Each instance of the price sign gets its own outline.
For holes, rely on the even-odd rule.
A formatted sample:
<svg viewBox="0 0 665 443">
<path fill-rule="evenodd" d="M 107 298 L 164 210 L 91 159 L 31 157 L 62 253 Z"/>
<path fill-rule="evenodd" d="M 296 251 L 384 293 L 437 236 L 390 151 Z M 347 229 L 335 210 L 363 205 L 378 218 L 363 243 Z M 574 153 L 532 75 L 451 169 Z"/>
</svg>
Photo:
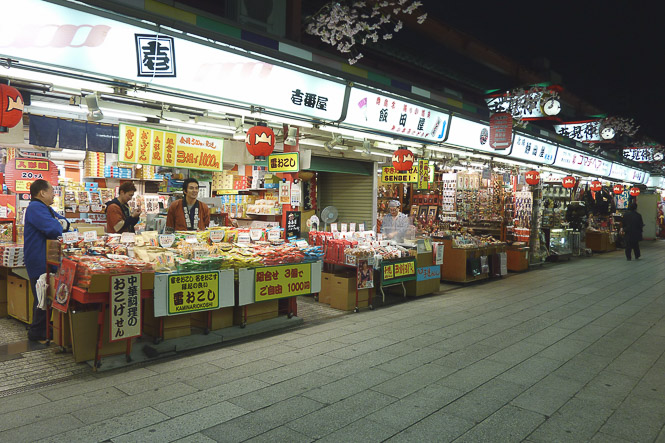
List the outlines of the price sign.
<svg viewBox="0 0 665 443">
<path fill-rule="evenodd" d="M 365 225 L 364 223 L 360 223 L 358 228 L 360 232 L 364 232 L 365 230 Z"/>
<path fill-rule="evenodd" d="M 444 244 L 442 243 L 435 243 L 435 248 L 436 252 L 435 259 L 435 264 L 437 265 L 441 265 L 443 264 Z"/>
<path fill-rule="evenodd" d="M 309 294 L 311 285 L 311 264 L 295 264 L 261 268 L 255 269 L 255 302 L 288 297 L 298 295 Z"/>
<path fill-rule="evenodd" d="M 187 235 L 185 240 L 186 242 L 187 243 L 194 244 L 198 243 L 198 240 L 196 235 Z"/>
<path fill-rule="evenodd" d="M 225 236 L 225 232 L 223 231 L 211 231 L 209 236 L 210 240 L 214 243 L 218 243 L 223 241 Z"/>
<path fill-rule="evenodd" d="M 268 161 L 268 172 L 299 172 L 299 157 L 298 152 L 293 152 L 291 153 L 287 153 L 273 154 L 269 156 Z"/>
<path fill-rule="evenodd" d="M 424 244 L 425 252 L 432 252 L 432 245 L 431 238 L 427 237 L 424 240 Z"/>
<path fill-rule="evenodd" d="M 169 315 L 176 314 L 217 309 L 219 308 L 219 287 L 220 275 L 218 271 L 209 272 L 178 274 L 169 276 L 168 283 L 168 311 Z"/>
<path fill-rule="evenodd" d="M 83 233 L 85 243 L 86 242 L 92 242 L 97 240 L 97 232 L 94 230 L 90 230 L 92 231 L 87 231 Z"/>
<path fill-rule="evenodd" d="M 6 206 L 0 206 L 0 218 L 7 218 L 7 215 L 8 211 Z"/>
<path fill-rule="evenodd" d="M 114 275 L 110 277 L 110 310 L 110 341 L 116 341 L 136 337 L 141 335 L 141 302 L 140 298 L 141 278 L 141 273 L 134 274 Z"/>
<path fill-rule="evenodd" d="M 63 243 L 69 244 L 76 243 L 78 240 L 78 231 L 74 231 L 70 232 L 67 232 L 63 233 Z"/>
<path fill-rule="evenodd" d="M 349 231 L 351 232 L 355 232 L 356 230 L 356 223 L 350 223 L 349 226 Z"/>
<path fill-rule="evenodd" d="M 297 207 L 301 206 L 301 189 L 299 184 L 294 184 L 291 188 L 291 197 L 290 195 L 291 201 L 291 206 Z"/>
<path fill-rule="evenodd" d="M 268 240 L 271 241 L 277 241 L 281 239 L 281 231 L 278 229 L 274 229 L 274 228 L 268 231 Z"/>
<path fill-rule="evenodd" d="M 194 251 L 194 259 L 196 260 L 200 259 L 204 257 L 208 257 L 209 255 L 209 251 L 206 249 L 198 249 Z"/>
<path fill-rule="evenodd" d="M 298 248 L 302 248 L 302 249 L 310 247 L 307 241 L 305 240 L 298 240 L 295 242 Z"/>
<path fill-rule="evenodd" d="M 341 232 L 346 233 L 344 232 L 348 232 L 348 224 L 346 223 L 341 223 Z"/>
<path fill-rule="evenodd" d="M 79 212 L 85 213 L 90 212 L 90 206 L 88 205 L 79 205 Z"/>
<path fill-rule="evenodd" d="M 331 226 L 331 232 L 336 232 L 338 231 L 338 227 L 337 223 L 332 223 Z"/>
<path fill-rule="evenodd" d="M 175 235 L 173 234 L 160 234 L 158 238 L 159 243 L 161 247 L 166 248 L 170 248 L 173 244 L 175 240 Z"/>
<path fill-rule="evenodd" d="M 239 232 L 238 234 L 238 238 L 237 242 L 241 244 L 247 244 L 251 243 L 251 239 L 250 234 L 249 232 Z"/>
<path fill-rule="evenodd" d="M 135 243 L 135 233 L 127 232 L 125 232 L 121 234 L 121 243 Z"/>
<path fill-rule="evenodd" d="M 91 205 L 91 211 L 94 212 L 98 213 L 103 212 L 103 206 L 101 205 Z"/>
<path fill-rule="evenodd" d="M 260 241 L 263 235 L 263 231 L 262 229 L 252 228 L 254 229 L 250 229 L 250 237 L 252 241 Z"/>
</svg>

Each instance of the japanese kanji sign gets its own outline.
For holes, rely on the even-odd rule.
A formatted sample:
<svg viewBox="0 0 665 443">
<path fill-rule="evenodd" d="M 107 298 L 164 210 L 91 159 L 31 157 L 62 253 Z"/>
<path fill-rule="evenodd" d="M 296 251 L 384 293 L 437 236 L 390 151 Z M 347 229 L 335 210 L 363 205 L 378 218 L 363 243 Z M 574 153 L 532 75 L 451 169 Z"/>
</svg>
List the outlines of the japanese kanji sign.
<svg viewBox="0 0 665 443">
<path fill-rule="evenodd" d="M 654 152 L 655 152 L 653 148 L 623 148 L 623 154 L 624 158 L 638 162 L 642 163 L 653 162 L 654 160 Z"/>
<path fill-rule="evenodd" d="M 495 113 L 490 118 L 489 144 L 493 149 L 500 150 L 507 149 L 512 144 L 512 124 L 513 120 L 510 113 Z"/>
<path fill-rule="evenodd" d="M 287 153 L 273 154 L 269 156 L 268 161 L 268 172 L 277 172 L 290 173 L 299 171 L 299 157 L 298 152 Z"/>
<path fill-rule="evenodd" d="M 119 161 L 124 162 L 148 165 L 176 167 L 212 171 L 222 171 L 223 143 L 222 139 L 166 131 L 120 123 L 119 128 Z"/>
<path fill-rule="evenodd" d="M 381 181 L 384 183 L 414 183 L 418 182 L 419 174 L 419 170 L 418 165 L 414 165 L 409 171 L 399 171 L 392 167 L 382 167 Z"/>
<path fill-rule="evenodd" d="M 132 274 L 112 275 L 110 279 L 110 341 L 117 341 L 139 336 L 141 335 L 141 302 L 140 298 L 141 280 L 141 273 Z"/>
<path fill-rule="evenodd" d="M 418 189 L 428 189 L 430 180 L 430 172 L 429 161 L 420 159 L 418 162 Z"/>
<path fill-rule="evenodd" d="M 567 137 L 580 142 L 587 143 L 594 143 L 605 142 L 609 140 L 603 140 L 600 133 L 600 120 L 596 119 L 594 120 L 590 120 L 574 122 L 569 122 L 554 126 L 556 133 L 562 136 Z"/>
<path fill-rule="evenodd" d="M 176 67 L 174 38 L 165 35 L 145 34 L 136 34 L 135 37 L 138 69 L 137 74 L 138 77 L 176 77 Z"/>
<path fill-rule="evenodd" d="M 297 264 L 258 268 L 255 271 L 255 302 L 307 294 L 311 293 L 311 264 L 306 263 L 304 264 Z"/>
<path fill-rule="evenodd" d="M 514 141 L 509 157 L 519 159 L 525 160 L 536 163 L 552 164 L 555 160 L 557 149 L 557 145 L 533 138 L 520 135 L 516 135 Z"/>
<path fill-rule="evenodd" d="M 398 262 L 392 262 L 392 263 L 384 261 L 381 265 L 381 282 L 382 286 L 407 281 L 411 281 L 416 279 L 416 273 L 415 258 Z"/>
<path fill-rule="evenodd" d="M 219 284 L 220 276 L 218 271 L 211 272 L 190 273 L 182 274 L 174 274 L 168 277 L 168 315 L 218 309 L 220 307 L 219 298 Z"/>
<path fill-rule="evenodd" d="M 29 193 L 30 186 L 36 179 L 44 179 L 54 186 L 58 186 L 58 171 L 56 166 L 50 160 L 40 160 L 21 158 L 8 160 L 5 171 L 5 183 L 10 191 L 18 193 Z"/>
<path fill-rule="evenodd" d="M 417 268 L 417 276 L 416 281 L 423 281 L 435 279 L 439 280 L 441 275 L 441 266 L 430 266 L 428 267 Z"/>
</svg>

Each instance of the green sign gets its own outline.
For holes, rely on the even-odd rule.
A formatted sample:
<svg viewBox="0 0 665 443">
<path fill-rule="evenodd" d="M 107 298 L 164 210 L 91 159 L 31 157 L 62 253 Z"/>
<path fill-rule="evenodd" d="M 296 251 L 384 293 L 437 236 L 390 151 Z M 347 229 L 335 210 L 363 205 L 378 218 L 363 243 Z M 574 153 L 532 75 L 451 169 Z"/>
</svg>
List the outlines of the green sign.
<svg viewBox="0 0 665 443">
<path fill-rule="evenodd" d="M 398 261 L 383 261 L 381 264 L 381 285 L 386 286 L 391 284 L 409 281 L 416 280 L 416 262 L 414 257 L 409 259 L 402 259 Z"/>
</svg>

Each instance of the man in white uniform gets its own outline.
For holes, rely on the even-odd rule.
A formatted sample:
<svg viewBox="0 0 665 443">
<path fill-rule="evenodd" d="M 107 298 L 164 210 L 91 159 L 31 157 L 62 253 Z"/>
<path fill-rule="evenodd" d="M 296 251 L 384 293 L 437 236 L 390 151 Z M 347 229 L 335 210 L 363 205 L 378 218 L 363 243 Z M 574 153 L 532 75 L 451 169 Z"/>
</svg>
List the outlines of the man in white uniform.
<svg viewBox="0 0 665 443">
<path fill-rule="evenodd" d="M 390 213 L 385 215 L 382 221 L 381 231 L 388 240 L 392 240 L 398 243 L 403 243 L 406 232 L 410 224 L 409 217 L 400 211 L 400 203 L 396 200 L 391 200 L 388 205 Z"/>
</svg>

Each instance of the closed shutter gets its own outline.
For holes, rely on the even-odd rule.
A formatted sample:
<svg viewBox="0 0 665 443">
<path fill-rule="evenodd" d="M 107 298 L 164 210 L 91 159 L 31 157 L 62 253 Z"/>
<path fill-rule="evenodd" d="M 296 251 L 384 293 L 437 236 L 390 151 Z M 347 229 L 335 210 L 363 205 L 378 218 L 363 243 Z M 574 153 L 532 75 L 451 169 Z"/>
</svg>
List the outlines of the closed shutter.
<svg viewBox="0 0 665 443">
<path fill-rule="evenodd" d="M 373 192 L 373 176 L 325 172 L 318 172 L 317 195 L 319 211 L 328 206 L 335 206 L 338 210 L 338 223 L 365 223 L 366 229 L 371 229 L 373 224 L 372 218 L 374 197 Z"/>
</svg>

